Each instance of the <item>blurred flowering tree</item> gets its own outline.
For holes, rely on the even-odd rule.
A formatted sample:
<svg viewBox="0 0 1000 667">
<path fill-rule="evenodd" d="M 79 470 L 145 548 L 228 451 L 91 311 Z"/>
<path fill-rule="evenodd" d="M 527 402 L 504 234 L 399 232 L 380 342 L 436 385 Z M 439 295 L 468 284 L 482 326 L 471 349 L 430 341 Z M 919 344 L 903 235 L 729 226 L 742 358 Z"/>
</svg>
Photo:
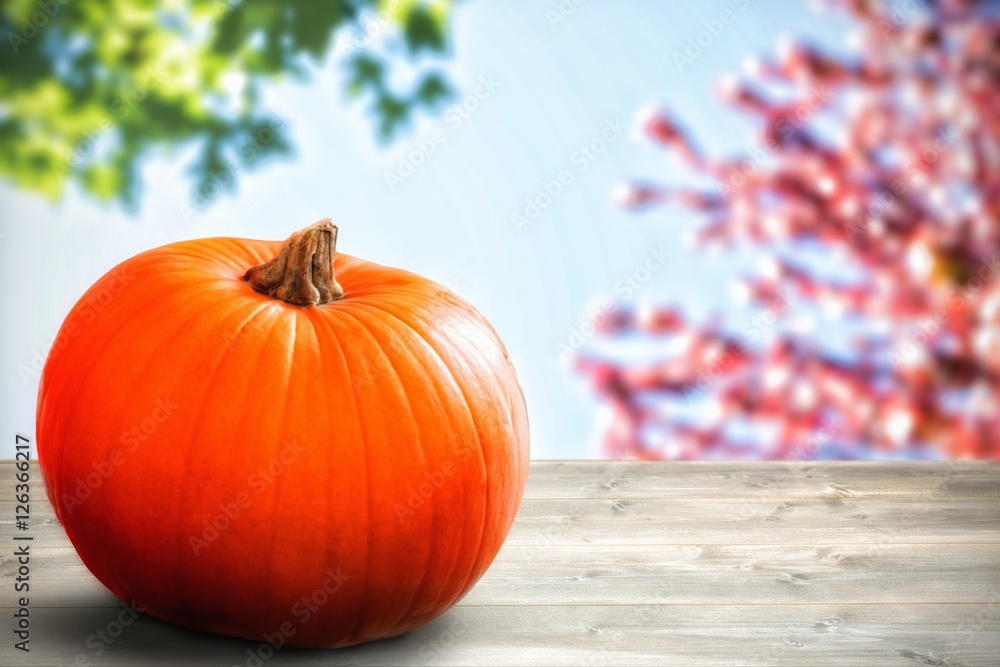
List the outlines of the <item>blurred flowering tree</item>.
<svg viewBox="0 0 1000 667">
<path fill-rule="evenodd" d="M 233 160 L 259 136 L 267 137 L 268 150 L 278 153 L 288 151 L 287 139 L 274 129 L 282 122 L 273 110 L 265 109 L 261 99 L 262 85 L 285 75 L 306 76 L 309 62 L 322 63 L 331 52 L 345 64 L 349 94 L 370 97 L 381 136 L 390 137 L 418 107 L 433 105 L 450 92 L 441 74 L 424 67 L 409 90 L 399 91 L 389 85 L 391 65 L 377 50 L 391 34 L 409 58 L 444 53 L 451 1 L 391 0 L 176 0 L 161 3 L 139 0 L 84 2 L 65 0 L 10 0 L 0 10 L 0 106 L 0 173 L 17 185 L 58 199 L 71 180 L 99 199 L 136 203 L 139 162 L 156 147 L 197 146 L 192 170 L 198 190 L 207 187 L 217 173 L 230 172 L 224 183 L 234 184 Z"/>
<path fill-rule="evenodd" d="M 672 203 L 702 216 L 696 245 L 753 246 L 768 258 L 765 271 L 748 279 L 745 287 L 763 315 L 739 334 L 729 333 L 718 318 L 707 324 L 691 322 L 677 307 L 656 307 L 604 319 L 604 343 L 642 335 L 679 342 L 677 356 L 637 362 L 591 351 L 580 354 L 575 363 L 611 407 L 612 419 L 604 437 L 607 456 L 643 458 L 785 458 L 909 456 L 999 457 L 1000 449 L 1000 262 L 1000 22 L 985 2 L 950 1 L 888 6 L 873 0 L 829 2 L 858 21 L 855 56 L 839 58 L 804 44 L 790 44 L 774 59 L 756 61 L 746 79 L 723 86 L 725 100 L 760 124 L 759 149 L 748 156 L 717 158 L 705 154 L 666 111 L 651 113 L 642 123 L 650 140 L 676 153 L 711 185 L 703 188 L 634 182 L 621 186 L 623 204 L 634 209 Z M 774 326 L 786 310 L 813 307 L 860 325 L 849 354 L 827 353 L 818 336 Z M 678 404 L 709 403 L 698 419 L 685 418 Z M 831 273 L 801 261 L 818 246 Z"/>
</svg>

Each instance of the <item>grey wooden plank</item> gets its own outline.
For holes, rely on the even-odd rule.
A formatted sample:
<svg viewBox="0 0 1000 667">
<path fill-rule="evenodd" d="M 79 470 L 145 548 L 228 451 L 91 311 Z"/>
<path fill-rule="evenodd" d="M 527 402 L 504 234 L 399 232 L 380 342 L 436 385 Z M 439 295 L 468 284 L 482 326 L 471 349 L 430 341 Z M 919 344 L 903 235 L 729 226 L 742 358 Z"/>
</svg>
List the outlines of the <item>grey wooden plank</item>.
<svg viewBox="0 0 1000 667">
<path fill-rule="evenodd" d="M 69 545 L 64 547 L 30 550 L 30 598 L 32 608 L 55 607 L 117 607 L 119 600 L 93 576 L 83 563 L 73 547 Z M 12 590 L 18 567 L 17 557 L 13 549 L 0 552 L 0 586 L 6 591 Z M 11 595 L 0 598 L 0 608 L 7 609 L 15 608 L 15 597 Z"/>
<path fill-rule="evenodd" d="M 789 546 L 776 545 L 696 546 L 564 546 L 543 547 L 505 546 L 485 575 L 460 605 L 756 604 L 825 603 L 971 603 L 1000 600 L 1000 544 L 889 544 L 883 545 Z M 119 601 L 88 572 L 71 547 L 36 551 L 32 558 L 32 602 L 35 607 L 114 607 Z M 17 572 L 13 555 L 0 555 L 0 586 L 8 586 Z"/>
<path fill-rule="evenodd" d="M 743 500 L 706 499 L 525 499 L 506 543 L 511 545 L 660 544 L 843 544 L 1000 542 L 1000 498 L 883 498 L 773 499 L 748 498 Z M 65 546 L 65 534 L 47 501 L 33 500 L 30 531 L 37 547 Z M 0 540 L 9 542 L 16 531 L 12 517 L 0 512 Z"/>
<path fill-rule="evenodd" d="M 725 665 L 912 667 L 918 665 L 997 666 L 1000 614 L 995 603 L 974 605 L 692 605 L 584 607 L 564 606 L 456 607 L 435 621 L 401 637 L 339 650 L 282 650 L 263 662 L 268 665 L 540 665 Z M 143 616 L 125 628 L 115 627 L 120 609 L 38 609 L 33 615 L 32 653 L 14 652 L 9 641 L 0 645 L 0 663 L 23 665 L 83 664 L 116 666 L 197 665 L 247 665 L 252 654 L 269 655 L 260 644 L 187 630 Z M 111 644 L 105 644 L 96 633 L 122 630 Z"/>
<path fill-rule="evenodd" d="M 762 461 L 637 462 L 633 461 L 534 461 L 531 468 L 525 495 L 529 498 L 772 498 L 778 499 L 848 497 L 858 498 L 873 497 L 1000 497 L 1000 461 Z"/>
<path fill-rule="evenodd" d="M 783 604 L 821 601 L 829 603 L 922 603 L 987 602 L 1000 600 L 1000 544 L 895 544 L 889 545 L 785 546 L 661 546 L 553 547 L 542 550 L 529 547 L 505 546 L 490 569 L 461 603 L 469 605 L 517 604 L 521 600 L 528 604 L 600 605 L 613 603 L 640 604 Z"/>
<path fill-rule="evenodd" d="M 506 543 L 513 545 L 604 544 L 844 544 L 1000 542 L 1000 498 L 889 499 L 869 498 L 790 499 L 786 500 L 749 498 L 742 500 L 640 499 L 549 499 L 525 500 Z"/>
<path fill-rule="evenodd" d="M 708 499 L 773 498 L 778 499 L 848 497 L 858 498 L 947 497 L 1000 497 L 1000 461 L 749 461 L 638 462 L 634 461 L 533 461 L 531 465 L 525 498 L 702 498 Z M 13 462 L 0 460 L 0 489 L 13 484 Z M 37 462 L 32 462 L 32 476 L 37 488 L 34 496 L 44 495 L 43 481 Z M 0 503 L 13 503 L 11 494 L 0 494 Z"/>
<path fill-rule="evenodd" d="M 721 463 L 537 463 L 532 464 L 528 493 L 509 540 L 491 570 L 462 603 L 440 620 L 399 639 L 338 651 L 282 651 L 266 664 L 442 664 L 997 665 L 1000 646 L 998 462 L 920 463 Z M 255 644 L 197 633 L 142 617 L 99 657 L 89 638 L 119 615 L 112 598 L 81 566 L 46 501 L 36 469 L 32 513 L 34 602 L 32 655 L 12 652 L 11 643 L 0 644 L 0 664 L 68 664 L 81 657 L 90 664 L 245 664 Z M 14 469 L 0 465 L 0 500 L 9 510 Z M 10 515 L 0 514 L 0 538 L 9 543 L 15 531 Z M 10 559 L 0 553 L 0 574 L 9 579 Z"/>
</svg>

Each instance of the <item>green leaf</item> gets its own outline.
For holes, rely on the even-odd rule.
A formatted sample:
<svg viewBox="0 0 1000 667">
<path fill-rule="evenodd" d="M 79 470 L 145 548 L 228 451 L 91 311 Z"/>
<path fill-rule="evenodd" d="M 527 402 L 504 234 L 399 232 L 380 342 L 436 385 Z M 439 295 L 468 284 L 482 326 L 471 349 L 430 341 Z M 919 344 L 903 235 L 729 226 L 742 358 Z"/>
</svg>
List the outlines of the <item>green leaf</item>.
<svg viewBox="0 0 1000 667">
<path fill-rule="evenodd" d="M 414 5 L 406 15 L 404 27 L 404 35 L 410 54 L 417 54 L 424 50 L 435 52 L 440 52 L 444 50 L 446 44 L 445 27 L 428 7 L 420 5 Z"/>
<path fill-rule="evenodd" d="M 22 26 L 39 10 L 36 1 L 11 0 L 0 7 L 0 34 L 10 42 L 0 49 L 0 175 L 19 187 L 58 199 L 71 181 L 98 199 L 135 206 L 141 189 L 139 164 L 157 148 L 177 156 L 185 146 L 199 146 L 189 170 L 196 188 L 212 182 L 212 175 L 245 152 L 245 144 L 269 122 L 270 114 L 260 103 L 263 87 L 283 79 L 307 75 L 306 58 L 321 63 L 333 48 L 337 30 L 359 31 L 359 23 L 380 7 L 374 0 L 190 0 L 182 5 L 149 3 L 145 0 L 110 0 L 104 3 L 60 2 L 45 25 L 21 37 Z M 368 96 L 377 136 L 394 137 L 419 109 L 429 109 L 448 94 L 447 82 L 438 73 L 427 74 L 413 92 L 390 90 L 392 62 L 364 47 L 345 67 L 348 96 Z M 418 54 L 444 51 L 449 3 L 429 5 L 408 0 L 391 12 L 381 11 L 380 19 L 396 22 L 407 46 L 404 57 L 416 61 Z M 279 131 L 247 167 L 256 168 L 276 157 L 291 153 L 291 130 Z M 227 187 L 236 187 L 236 174 Z"/>
</svg>

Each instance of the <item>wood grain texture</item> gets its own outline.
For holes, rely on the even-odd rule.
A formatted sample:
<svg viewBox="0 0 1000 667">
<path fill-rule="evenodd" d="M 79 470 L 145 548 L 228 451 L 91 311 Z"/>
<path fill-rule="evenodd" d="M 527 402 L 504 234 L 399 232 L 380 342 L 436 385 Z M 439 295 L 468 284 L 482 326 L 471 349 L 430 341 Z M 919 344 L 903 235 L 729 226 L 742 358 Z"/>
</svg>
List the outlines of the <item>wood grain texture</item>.
<svg viewBox="0 0 1000 667">
<path fill-rule="evenodd" d="M 526 499 L 505 544 L 526 546 L 591 545 L 858 544 L 1000 542 L 1000 498 L 891 498 L 765 499 L 749 497 L 743 500 L 729 499 Z M 32 530 L 37 548 L 66 546 L 66 537 L 49 503 L 35 499 L 32 510 Z M 0 540 L 8 543 L 15 529 L 11 510 L 3 512 L 0 506 Z"/>
<path fill-rule="evenodd" d="M 1000 599 L 1000 585 L 993 592 L 982 581 L 1000 581 L 1000 545 L 994 544 L 872 545 L 789 546 L 785 545 L 545 547 L 504 546 L 488 572 L 459 605 L 602 605 L 612 600 L 620 604 L 791 604 L 818 601 L 854 604 L 891 601 L 899 603 L 987 603 Z M 116 607 L 119 601 L 86 571 L 72 547 L 41 549 L 33 557 L 33 604 L 37 606 L 84 607 Z M 11 581 L 16 574 L 16 559 L 10 554 L 0 555 L 0 581 Z"/>
<path fill-rule="evenodd" d="M 946 497 L 1000 497 L 1000 461 L 839 461 L 833 462 L 753 461 L 648 462 L 639 465 L 631 461 L 536 461 L 531 464 L 525 499 L 584 498 L 664 498 L 723 499 L 766 498 L 897 497 L 935 498 Z M 0 461 L 0 485 L 13 474 L 13 462 Z M 33 479 L 40 481 L 37 464 L 32 463 Z M 13 502 L 7 495 L 0 502 Z"/>
<path fill-rule="evenodd" d="M 278 651 L 265 665 L 563 665 L 797 666 L 836 667 L 996 666 L 997 646 L 997 611 L 988 605 L 816 605 L 517 606 L 455 607 L 440 618 L 404 636 L 372 644 L 331 651 L 298 649 Z M 47 609 L 34 613 L 36 649 L 28 656 L 4 655 L 6 665 L 88 664 L 124 666 L 247 665 L 252 654 L 268 656 L 261 644 L 187 630 L 142 615 L 108 645 L 98 638 L 97 632 L 115 628 L 122 611 L 111 609 Z"/>
<path fill-rule="evenodd" d="M 533 462 L 526 497 L 512 533 L 492 568 L 461 603 L 438 620 L 400 638 L 337 651 L 283 650 L 262 662 L 267 665 L 523 665 L 1000 665 L 1000 462 L 703 462 L 697 463 Z M 13 557 L 13 505 L 13 466 L 0 465 L 0 541 L 0 577 L 9 637 L 0 648 L 0 665 L 244 665 L 270 653 L 258 644 L 178 628 L 141 614 L 133 623 L 119 602 L 82 566 L 46 500 L 36 468 L 32 490 L 32 653 L 13 651 L 11 608 L 17 563 Z M 105 645 L 98 632 L 117 635 Z"/>
<path fill-rule="evenodd" d="M 953 461 L 931 462 L 901 461 L 855 461 L 821 462 L 760 461 L 646 462 L 639 466 L 627 461 L 533 461 L 525 498 L 664 498 L 721 499 L 772 498 L 776 499 L 876 498 L 1000 497 L 1000 461 Z"/>
</svg>

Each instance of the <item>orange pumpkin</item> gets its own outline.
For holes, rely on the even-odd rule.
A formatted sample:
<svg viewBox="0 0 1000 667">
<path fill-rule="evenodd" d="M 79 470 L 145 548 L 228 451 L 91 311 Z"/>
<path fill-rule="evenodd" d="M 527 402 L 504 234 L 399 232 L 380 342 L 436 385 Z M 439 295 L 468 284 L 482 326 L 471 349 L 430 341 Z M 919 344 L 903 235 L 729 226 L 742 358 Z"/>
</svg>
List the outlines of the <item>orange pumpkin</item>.
<svg viewBox="0 0 1000 667">
<path fill-rule="evenodd" d="M 436 283 L 408 272 L 335 253 L 337 228 L 325 219 L 281 242 L 218 238 L 170 244 L 132 257 L 104 276 L 83 296 L 64 322 L 42 374 L 37 416 L 37 448 L 51 503 L 85 565 L 117 596 L 153 616 L 188 627 L 292 646 L 338 647 L 400 634 L 435 618 L 466 594 L 494 559 L 509 530 L 523 493 L 529 461 L 526 407 L 511 363 L 495 331 L 469 304 Z"/>
</svg>

